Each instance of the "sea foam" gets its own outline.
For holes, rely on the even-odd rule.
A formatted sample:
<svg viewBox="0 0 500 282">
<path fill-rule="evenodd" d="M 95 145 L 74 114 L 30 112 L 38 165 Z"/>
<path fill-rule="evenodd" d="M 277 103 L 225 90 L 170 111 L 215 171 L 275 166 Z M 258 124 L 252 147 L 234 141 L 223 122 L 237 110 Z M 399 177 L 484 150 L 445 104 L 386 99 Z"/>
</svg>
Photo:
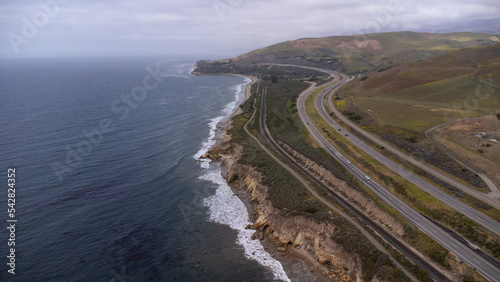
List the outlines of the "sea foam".
<svg viewBox="0 0 500 282">
<path fill-rule="evenodd" d="M 210 159 L 200 159 L 200 166 L 206 171 L 199 178 L 213 183 L 219 186 L 214 195 L 204 199 L 203 204 L 209 208 L 209 221 L 227 225 L 232 229 L 238 232 L 236 243 L 243 247 L 245 257 L 255 261 L 272 271 L 275 280 L 290 281 L 280 262 L 276 260 L 268 253 L 264 249 L 259 240 L 252 240 L 251 237 L 255 231 L 244 228 L 250 223 L 247 209 L 244 204 L 233 192 L 230 187 L 222 176 L 221 170 L 219 165 L 210 165 Z M 236 100 L 226 105 L 222 111 L 223 115 L 210 120 L 209 124 L 209 136 L 202 144 L 201 148 L 193 157 L 197 159 L 207 152 L 215 143 L 215 140 L 217 124 L 229 118 L 234 112 L 243 99 L 246 85 L 252 81 L 247 78 L 243 84 L 235 86 L 235 92 Z"/>
</svg>

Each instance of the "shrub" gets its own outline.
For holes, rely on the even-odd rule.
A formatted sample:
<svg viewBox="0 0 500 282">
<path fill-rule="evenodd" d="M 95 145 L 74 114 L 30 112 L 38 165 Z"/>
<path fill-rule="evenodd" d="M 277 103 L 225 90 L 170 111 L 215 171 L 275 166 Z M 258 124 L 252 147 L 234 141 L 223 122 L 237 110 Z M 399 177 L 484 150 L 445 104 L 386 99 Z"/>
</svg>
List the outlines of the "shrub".
<svg viewBox="0 0 500 282">
<path fill-rule="evenodd" d="M 355 122 L 359 123 L 362 118 L 360 115 L 354 112 L 352 112 L 344 111 L 343 114 L 349 118 L 351 120 Z"/>
<path fill-rule="evenodd" d="M 406 139 L 411 143 L 417 143 L 418 141 L 418 139 L 417 138 L 413 136 L 414 137 L 410 137 Z"/>
<path fill-rule="evenodd" d="M 336 106 L 339 111 L 345 111 L 346 107 L 346 101 L 344 100 L 339 100 L 336 102 Z"/>
</svg>

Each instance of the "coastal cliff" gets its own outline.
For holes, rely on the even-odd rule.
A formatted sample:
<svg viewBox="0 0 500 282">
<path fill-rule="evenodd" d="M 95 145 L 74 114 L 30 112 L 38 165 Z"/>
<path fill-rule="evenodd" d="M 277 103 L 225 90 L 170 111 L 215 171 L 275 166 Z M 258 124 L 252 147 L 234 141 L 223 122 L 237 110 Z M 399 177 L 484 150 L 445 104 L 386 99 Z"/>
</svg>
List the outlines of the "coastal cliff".
<svg viewBox="0 0 500 282">
<path fill-rule="evenodd" d="M 288 266 L 288 270 L 292 276 L 310 279 L 312 274 L 317 281 L 408 281 L 408 277 L 394 264 L 389 255 L 383 252 L 364 236 L 362 232 L 347 220 L 344 216 L 333 212 L 319 201 L 294 177 L 284 168 L 273 160 L 249 134 L 257 128 L 254 118 L 256 100 L 250 98 L 259 90 L 259 84 L 252 84 L 247 87 L 245 100 L 240 104 L 239 109 L 227 123 L 217 125 L 216 142 L 201 158 L 208 158 L 221 164 L 222 175 L 232 188 L 234 192 L 247 207 L 250 221 L 246 228 L 256 231 L 251 236 L 253 240 L 259 240 L 270 255 Z M 347 200 L 351 200 L 382 223 L 399 237 L 404 232 L 400 225 L 388 219 L 393 219 L 373 205 L 363 196 L 353 190 L 347 180 L 325 174 L 329 169 L 285 145 L 285 149 L 309 170 L 325 172 L 322 182 Z M 291 92 L 297 90 L 294 83 Z M 300 270 L 296 269 L 296 262 L 300 265 Z"/>
<path fill-rule="evenodd" d="M 278 252 L 283 254 L 287 251 L 292 251 L 308 260 L 315 262 L 319 271 L 327 278 L 339 281 L 361 281 L 363 276 L 360 258 L 350 250 L 346 250 L 341 244 L 335 242 L 334 237 L 342 231 L 335 225 L 326 221 L 322 222 L 302 215 L 297 215 L 274 206 L 269 198 L 269 189 L 263 182 L 264 175 L 252 166 L 238 163 L 242 150 L 240 145 L 230 142 L 223 142 L 211 148 L 204 157 L 220 161 L 225 173 L 225 178 L 228 183 L 238 185 L 247 191 L 253 210 L 253 224 L 246 227 L 257 231 L 254 238 L 262 240 L 266 236 L 276 244 Z"/>
<path fill-rule="evenodd" d="M 249 228 L 253 229 L 272 238 L 278 245 L 278 251 L 284 251 L 288 248 L 294 248 L 298 251 L 303 251 L 302 254 L 307 255 L 326 267 L 324 267 L 322 272 L 329 278 L 338 278 L 343 281 L 360 280 L 362 276 L 362 271 L 358 259 L 353 253 L 346 250 L 339 244 L 335 243 L 332 238 L 336 233 L 341 232 L 336 226 L 325 222 L 321 222 L 299 215 L 286 214 L 281 210 L 275 207 L 268 198 L 268 188 L 262 184 L 262 174 L 251 167 L 246 165 L 241 165 L 236 163 L 228 171 L 227 178 L 228 182 L 237 181 L 244 187 L 251 197 L 251 202 L 254 206 L 255 221 Z"/>
</svg>

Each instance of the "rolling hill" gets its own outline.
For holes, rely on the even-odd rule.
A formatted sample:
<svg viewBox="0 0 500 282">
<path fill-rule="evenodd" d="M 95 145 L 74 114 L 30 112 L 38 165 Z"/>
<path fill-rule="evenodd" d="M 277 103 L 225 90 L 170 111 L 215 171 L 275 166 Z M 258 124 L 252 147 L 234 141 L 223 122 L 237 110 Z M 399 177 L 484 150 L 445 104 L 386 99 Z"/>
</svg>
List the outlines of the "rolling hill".
<svg viewBox="0 0 500 282">
<path fill-rule="evenodd" d="M 407 32 L 391 32 L 385 33 L 345 36 L 337 36 L 318 38 L 304 38 L 280 43 L 256 50 L 231 59 L 207 62 L 203 61 L 198 64 L 200 72 L 249 72 L 257 63 L 278 63 L 304 65 L 338 70 L 350 74 L 355 74 L 368 72 L 380 66 L 392 63 L 397 64 L 428 59 L 452 51 L 465 48 L 490 45 L 500 41 L 499 37 L 492 35 L 463 32 L 442 34 Z M 214 64 L 218 67 L 210 69 Z"/>
<path fill-rule="evenodd" d="M 444 54 L 437 57 L 414 63 L 397 66 L 391 68 L 385 67 L 359 77 L 341 88 L 337 93 L 338 104 L 345 108 L 344 112 L 347 116 L 354 117 L 361 126 L 415 156 L 441 169 L 461 178 L 465 170 L 456 169 L 460 167 L 447 154 L 460 161 L 476 172 L 482 172 L 500 186 L 500 160 L 497 156 L 500 148 L 498 143 L 486 139 L 499 137 L 500 120 L 496 116 L 500 111 L 500 44 L 486 46 L 462 49 Z M 485 138 L 477 138 L 480 132 L 485 132 Z"/>
<path fill-rule="evenodd" d="M 500 110 L 500 44 L 486 46 L 462 49 L 419 62 L 392 67 L 381 68 L 363 76 L 341 89 L 339 97 L 346 100 L 347 111 L 357 112 L 365 117 L 363 122 L 367 126 L 375 126 L 380 130 L 391 126 L 398 130 L 420 132 L 436 125 L 456 119 L 493 114 Z"/>
</svg>

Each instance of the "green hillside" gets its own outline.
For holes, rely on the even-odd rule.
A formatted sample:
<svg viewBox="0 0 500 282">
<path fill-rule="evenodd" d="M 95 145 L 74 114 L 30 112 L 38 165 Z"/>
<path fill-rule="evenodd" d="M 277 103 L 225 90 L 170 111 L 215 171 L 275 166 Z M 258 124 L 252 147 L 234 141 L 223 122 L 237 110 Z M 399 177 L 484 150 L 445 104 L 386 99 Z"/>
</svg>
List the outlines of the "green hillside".
<svg viewBox="0 0 500 282">
<path fill-rule="evenodd" d="M 497 144 L 487 144 L 473 135 L 479 132 L 497 133 L 494 126 L 487 127 L 487 121 L 498 120 L 495 115 L 500 113 L 500 44 L 462 49 L 444 54 L 437 57 L 413 63 L 404 64 L 390 68 L 383 67 L 361 76 L 344 86 L 336 93 L 337 104 L 344 114 L 357 122 L 363 127 L 412 155 L 456 177 L 464 180 L 476 187 L 483 187 L 482 182 L 475 172 L 481 171 L 500 186 L 500 162 L 495 159 L 500 149 Z M 441 131 L 443 135 L 435 135 L 441 145 L 447 147 L 447 152 L 465 163 L 476 171 L 465 169 L 427 138 L 425 131 L 435 126 L 462 119 L 487 116 L 482 119 L 475 119 L 475 126 L 468 126 L 466 122 L 455 128 L 455 132 L 448 130 Z M 446 187 L 458 197 L 464 197 L 452 187 Z"/>
<path fill-rule="evenodd" d="M 471 48 L 455 51 L 430 59 L 389 69 L 382 69 L 369 73 L 346 86 L 339 91 L 339 96 L 346 101 L 348 111 L 356 112 L 365 116 L 363 123 L 367 126 L 374 126 L 380 130 L 394 127 L 396 132 L 403 130 L 420 132 L 431 127 L 454 119 L 494 114 L 500 110 L 500 85 L 499 81 L 500 73 L 500 44 Z"/>
<path fill-rule="evenodd" d="M 231 59 L 217 61 L 218 67 L 240 71 L 248 71 L 258 63 L 279 63 L 305 65 L 339 70 L 351 74 L 368 72 L 380 66 L 385 65 L 397 64 L 403 62 L 414 62 L 434 57 L 452 51 L 465 48 L 490 45 L 500 41 L 498 37 L 487 34 L 479 34 L 462 32 L 441 34 L 406 32 L 392 32 L 375 34 L 344 36 L 337 36 L 318 38 L 306 38 L 280 43 L 256 50 Z"/>
</svg>

